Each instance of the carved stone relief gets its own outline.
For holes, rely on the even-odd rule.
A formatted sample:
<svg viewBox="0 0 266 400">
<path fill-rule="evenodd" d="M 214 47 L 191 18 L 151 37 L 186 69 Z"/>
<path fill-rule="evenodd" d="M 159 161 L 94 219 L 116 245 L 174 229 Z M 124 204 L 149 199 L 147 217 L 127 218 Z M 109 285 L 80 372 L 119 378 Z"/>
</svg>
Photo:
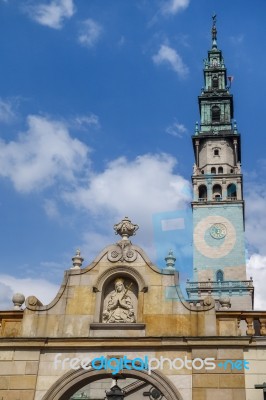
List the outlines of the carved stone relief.
<svg viewBox="0 0 266 400">
<path fill-rule="evenodd" d="M 103 303 L 102 322 L 105 323 L 136 323 L 137 296 L 137 285 L 132 281 L 126 280 L 120 277 L 110 282 L 105 291 Z"/>
<path fill-rule="evenodd" d="M 135 261 L 137 257 L 137 253 L 132 247 L 130 241 L 125 242 L 120 242 L 115 245 L 112 246 L 108 252 L 107 255 L 108 260 L 112 262 L 123 261 L 131 262 Z"/>
</svg>

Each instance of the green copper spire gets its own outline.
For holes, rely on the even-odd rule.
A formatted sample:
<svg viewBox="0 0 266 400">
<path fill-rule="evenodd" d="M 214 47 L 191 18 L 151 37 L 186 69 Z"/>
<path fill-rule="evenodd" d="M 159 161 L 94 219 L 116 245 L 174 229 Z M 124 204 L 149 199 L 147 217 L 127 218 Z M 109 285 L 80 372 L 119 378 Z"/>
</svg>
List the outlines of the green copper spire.
<svg viewBox="0 0 266 400">
<path fill-rule="evenodd" d="M 218 134 L 224 132 L 233 132 L 232 120 L 234 116 L 233 109 L 233 97 L 229 91 L 230 88 L 227 83 L 230 78 L 230 82 L 232 81 L 232 77 L 227 77 L 227 69 L 224 62 L 222 51 L 217 46 L 217 30 L 216 28 L 217 18 L 215 13 L 212 17 L 212 47 L 208 52 L 208 56 L 204 61 L 204 67 L 203 71 L 204 75 L 204 84 L 199 97 L 199 103 L 201 120 L 195 135 L 210 134 Z"/>
<path fill-rule="evenodd" d="M 217 49 L 217 34 L 216 23 L 216 19 L 217 17 L 215 13 L 214 14 L 212 17 L 213 22 L 212 29 L 212 49 Z"/>
</svg>

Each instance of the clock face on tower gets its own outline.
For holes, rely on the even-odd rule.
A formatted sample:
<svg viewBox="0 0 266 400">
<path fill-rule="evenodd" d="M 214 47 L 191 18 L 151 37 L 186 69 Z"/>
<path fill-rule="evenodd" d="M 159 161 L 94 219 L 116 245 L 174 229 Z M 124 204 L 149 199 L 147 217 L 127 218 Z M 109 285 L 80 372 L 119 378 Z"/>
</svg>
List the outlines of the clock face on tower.
<svg viewBox="0 0 266 400">
<path fill-rule="evenodd" d="M 216 223 L 211 226 L 210 231 L 211 236 L 216 239 L 221 239 L 225 237 L 227 232 L 226 229 L 225 225 L 220 223 Z"/>
<path fill-rule="evenodd" d="M 235 245 L 236 241 L 236 231 L 233 225 L 227 218 L 217 215 L 215 216 L 209 216 L 204 218 L 195 226 L 194 233 L 194 244 L 196 248 L 200 253 L 206 257 L 214 259 L 215 258 L 217 259 L 225 256 L 232 250 Z"/>
</svg>

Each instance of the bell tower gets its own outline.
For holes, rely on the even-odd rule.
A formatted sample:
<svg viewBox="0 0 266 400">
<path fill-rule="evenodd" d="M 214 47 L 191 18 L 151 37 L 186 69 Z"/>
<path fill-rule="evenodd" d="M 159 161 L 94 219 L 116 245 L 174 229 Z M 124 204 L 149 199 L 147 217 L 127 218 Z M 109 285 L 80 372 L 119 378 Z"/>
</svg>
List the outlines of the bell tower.
<svg viewBox="0 0 266 400">
<path fill-rule="evenodd" d="M 222 297 L 229 297 L 233 309 L 251 309 L 253 301 L 253 282 L 247 280 L 246 273 L 244 231 L 245 215 L 244 217 L 243 179 L 241 171 L 241 137 L 234 119 L 234 109 L 233 96 L 230 91 L 232 77 L 228 77 L 222 51 L 218 49 L 217 42 L 216 16 L 213 16 L 212 35 L 212 46 L 208 53 L 208 57 L 204 61 L 204 86 L 198 99 L 200 118 L 200 124 L 196 123 L 195 131 L 192 138 L 195 160 L 192 177 L 193 191 L 192 211 L 193 215 L 193 282 L 187 282 L 187 290 L 190 300 L 212 294 L 217 300 Z"/>
</svg>

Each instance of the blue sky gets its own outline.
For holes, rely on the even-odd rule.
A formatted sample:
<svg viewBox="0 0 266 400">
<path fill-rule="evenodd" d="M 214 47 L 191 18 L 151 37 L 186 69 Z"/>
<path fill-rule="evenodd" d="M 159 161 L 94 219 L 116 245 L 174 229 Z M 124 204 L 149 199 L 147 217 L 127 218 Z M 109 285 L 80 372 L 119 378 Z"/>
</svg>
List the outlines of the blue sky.
<svg viewBox="0 0 266 400">
<path fill-rule="evenodd" d="M 242 161 L 246 207 L 246 228 L 248 277 L 252 275 L 256 286 L 256 308 L 266 307 L 264 296 L 264 284 L 266 277 L 266 246 L 265 242 L 266 214 L 265 200 L 266 196 L 265 176 L 266 166 L 265 146 L 266 30 L 265 24 L 266 4 L 264 0 L 249 2 L 223 0 L 138 0 L 134 1 L 116 0 L 39 0 L 0 0 L 0 49 L 1 53 L 0 74 L 1 78 L 0 91 L 0 208 L 1 218 L 0 309 L 9 307 L 12 293 L 19 291 L 27 295 L 36 294 L 44 303 L 50 301 L 58 289 L 63 277 L 63 271 L 71 266 L 71 258 L 78 247 L 85 259 L 84 265 L 88 265 L 102 248 L 118 239 L 113 232 L 113 225 L 126 215 L 141 227 L 133 241 L 144 248 L 152 260 L 163 267 L 163 260 L 156 257 L 165 250 L 158 248 L 158 239 L 161 233 L 154 222 L 159 215 L 183 215 L 188 222 L 193 155 L 190 136 L 199 117 L 197 97 L 203 84 L 203 60 L 211 46 L 210 32 L 213 12 L 217 12 L 218 47 L 222 49 L 229 75 L 235 76 L 231 90 L 234 96 L 235 118 L 242 136 Z M 172 234 L 182 238 L 182 242 L 173 243 L 169 233 L 165 237 L 171 247 L 178 247 L 177 264 L 183 281 L 191 274 L 191 230 L 183 226 L 183 232 L 173 230 Z"/>
</svg>

